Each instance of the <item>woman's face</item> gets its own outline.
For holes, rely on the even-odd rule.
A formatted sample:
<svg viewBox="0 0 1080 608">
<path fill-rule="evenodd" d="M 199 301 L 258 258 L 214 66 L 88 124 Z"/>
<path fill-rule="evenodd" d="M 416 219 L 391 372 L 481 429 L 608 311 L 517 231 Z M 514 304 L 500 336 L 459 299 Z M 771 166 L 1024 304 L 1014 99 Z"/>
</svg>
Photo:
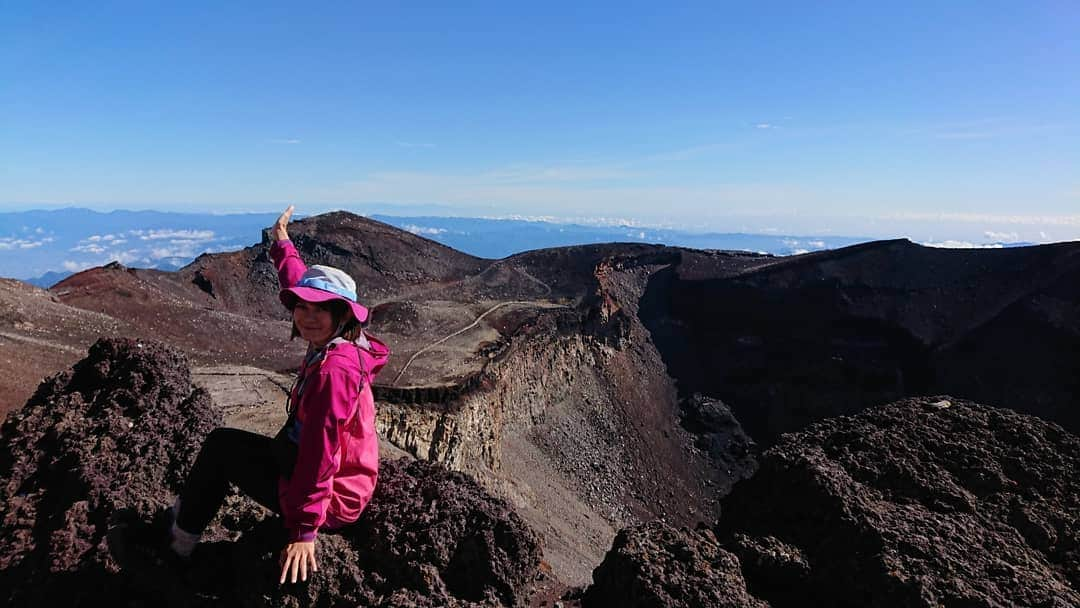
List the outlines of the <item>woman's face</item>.
<svg viewBox="0 0 1080 608">
<path fill-rule="evenodd" d="M 310 342 L 317 348 L 323 346 L 332 339 L 335 328 L 330 310 L 317 303 L 313 303 L 298 299 L 293 309 L 293 321 L 302 338 Z"/>
</svg>

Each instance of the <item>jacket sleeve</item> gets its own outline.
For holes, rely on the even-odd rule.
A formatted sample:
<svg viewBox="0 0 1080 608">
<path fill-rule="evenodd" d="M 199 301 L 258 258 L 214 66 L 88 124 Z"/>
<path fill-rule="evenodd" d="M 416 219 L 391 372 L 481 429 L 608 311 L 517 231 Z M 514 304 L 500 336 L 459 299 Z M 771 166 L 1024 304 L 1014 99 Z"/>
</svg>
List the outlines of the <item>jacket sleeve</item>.
<svg viewBox="0 0 1080 608">
<path fill-rule="evenodd" d="M 318 529 L 325 521 L 335 475 L 340 465 L 341 450 L 339 429 L 353 413 L 356 403 L 359 378 L 354 378 L 345 369 L 322 369 L 307 380 L 301 406 L 304 410 L 297 460 L 285 492 L 283 510 L 290 541 L 309 541 L 314 539 Z"/>
<path fill-rule="evenodd" d="M 280 288 L 283 289 L 295 286 L 306 271 L 306 267 L 291 240 L 281 240 L 271 244 L 270 255 L 277 269 Z"/>
</svg>

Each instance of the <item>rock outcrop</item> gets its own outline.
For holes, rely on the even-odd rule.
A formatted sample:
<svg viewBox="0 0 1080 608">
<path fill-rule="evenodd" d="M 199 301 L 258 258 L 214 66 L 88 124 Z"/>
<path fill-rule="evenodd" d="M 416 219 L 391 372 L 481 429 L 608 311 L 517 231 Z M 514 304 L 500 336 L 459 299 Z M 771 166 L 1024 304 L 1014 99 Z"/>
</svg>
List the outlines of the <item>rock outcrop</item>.
<svg viewBox="0 0 1080 608">
<path fill-rule="evenodd" d="M 306 584 L 277 586 L 278 552 L 282 544 L 282 527 L 277 518 L 241 495 L 232 496 L 205 534 L 189 568 L 172 563 L 162 546 L 164 511 L 182 482 L 206 434 L 220 422 L 220 415 L 204 391 L 192 387 L 186 359 L 173 350 L 155 342 L 105 338 L 93 346 L 87 359 L 42 383 L 33 399 L 6 419 L 0 444 L 0 584 L 6 606 L 63 606 L 100 604 L 194 606 L 222 605 L 275 606 L 318 605 L 446 606 L 523 605 L 540 571 L 540 540 L 504 502 L 491 496 L 466 476 L 427 462 L 383 461 L 377 493 L 360 521 L 343 531 L 319 536 L 319 572 Z"/>
<path fill-rule="evenodd" d="M 696 394 L 681 401 L 681 425 L 696 436 L 695 445 L 706 453 L 724 475 L 725 485 L 720 489 L 725 495 L 731 484 L 743 479 L 751 477 L 756 470 L 757 445 L 746 433 L 727 405 L 718 400 Z"/>
<path fill-rule="evenodd" d="M 43 382 L 23 408 L 8 414 L 0 438 L 0 583 L 7 605 L 72 605 L 104 593 L 120 570 L 110 543 L 110 531 L 118 517 L 150 519 L 156 509 L 171 502 L 170 494 L 182 483 L 206 434 L 221 421 L 206 392 L 192 387 L 186 360 L 173 350 L 154 342 L 110 339 L 97 342 L 83 361 Z M 106 596 L 103 601 L 115 602 L 118 598 Z"/>
<path fill-rule="evenodd" d="M 870 409 L 854 417 L 839 417 L 818 422 L 801 433 L 785 435 L 760 457 L 760 469 L 754 477 L 738 484 L 724 503 L 716 531 L 721 543 L 739 558 L 751 592 L 777 606 L 927 606 L 1031 606 L 1060 607 L 1080 605 L 1080 440 L 1055 424 L 1011 411 L 946 397 L 910 399 Z"/>
<path fill-rule="evenodd" d="M 624 529 L 617 535 L 611 550 L 593 573 L 594 583 L 584 595 L 582 604 L 586 607 L 663 608 L 713 607 L 718 608 L 767 608 L 768 604 L 750 595 L 741 571 L 738 558 L 720 546 L 710 530 L 677 529 L 658 521 Z"/>
</svg>

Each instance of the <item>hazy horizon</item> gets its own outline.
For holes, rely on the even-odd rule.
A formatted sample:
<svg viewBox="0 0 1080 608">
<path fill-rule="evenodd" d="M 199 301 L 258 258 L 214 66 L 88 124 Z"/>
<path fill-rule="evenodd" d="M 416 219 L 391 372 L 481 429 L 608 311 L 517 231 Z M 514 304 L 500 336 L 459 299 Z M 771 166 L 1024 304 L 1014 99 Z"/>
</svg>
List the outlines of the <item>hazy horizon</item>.
<svg viewBox="0 0 1080 608">
<path fill-rule="evenodd" d="M 319 204 L 306 205 L 296 204 L 299 214 L 307 216 L 341 210 L 364 215 L 379 214 L 404 218 L 425 216 L 472 219 L 506 219 L 592 226 L 632 226 L 683 231 L 690 233 L 731 233 L 858 237 L 870 240 L 904 238 L 925 244 L 978 247 L 986 243 L 1030 243 L 1041 244 L 1080 240 L 1080 217 L 1042 218 L 984 216 L 949 214 L 899 214 L 879 217 L 841 216 L 759 215 L 747 214 L 702 221 L 667 219 L 629 214 L 619 215 L 500 213 L 498 209 L 479 206 L 472 207 L 431 204 L 404 205 L 396 204 L 364 203 L 351 205 Z M 217 215 L 260 214 L 277 214 L 288 204 L 184 206 L 65 204 L 49 205 L 0 205 L 0 213 L 83 209 L 105 213 L 113 211 L 147 211 Z"/>
</svg>

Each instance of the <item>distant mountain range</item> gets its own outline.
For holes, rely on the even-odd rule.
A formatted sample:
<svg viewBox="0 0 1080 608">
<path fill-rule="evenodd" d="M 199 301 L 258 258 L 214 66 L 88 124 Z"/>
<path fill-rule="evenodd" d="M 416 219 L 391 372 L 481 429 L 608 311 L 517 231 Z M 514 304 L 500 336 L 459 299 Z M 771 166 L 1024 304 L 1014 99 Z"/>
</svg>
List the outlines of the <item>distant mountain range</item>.
<svg viewBox="0 0 1080 608">
<path fill-rule="evenodd" d="M 0 251 L 11 252 L 0 259 L 0 276 L 19 279 L 46 288 L 75 272 L 114 261 L 132 267 L 175 270 L 186 265 L 201 253 L 240 250 L 258 239 L 258 234 L 276 220 L 277 213 L 226 214 L 129 211 L 100 212 L 81 208 L 0 213 Z M 835 248 L 872 240 L 866 237 L 728 233 L 699 233 L 685 230 L 632 226 L 590 225 L 528 220 L 430 216 L 396 216 L 376 214 L 369 217 L 478 257 L 498 259 L 523 251 L 563 246 L 616 242 L 650 243 L 701 249 L 738 250 L 783 255 L 790 255 Z M 994 243 L 981 246 L 1014 246 Z"/>
</svg>

